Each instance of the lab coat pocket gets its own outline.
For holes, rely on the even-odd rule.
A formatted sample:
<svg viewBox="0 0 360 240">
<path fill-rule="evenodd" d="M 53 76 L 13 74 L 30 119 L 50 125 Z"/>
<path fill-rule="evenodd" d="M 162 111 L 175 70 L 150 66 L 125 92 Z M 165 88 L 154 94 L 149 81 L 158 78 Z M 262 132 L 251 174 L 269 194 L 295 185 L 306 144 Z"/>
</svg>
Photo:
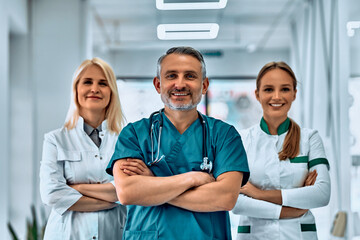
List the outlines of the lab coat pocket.
<svg viewBox="0 0 360 240">
<path fill-rule="evenodd" d="M 151 240 L 158 239 L 158 232 L 156 231 L 126 231 L 125 230 L 123 239 L 132 240 Z"/>
<path fill-rule="evenodd" d="M 81 152 L 79 151 L 70 151 L 59 148 L 58 150 L 57 161 L 62 162 L 63 162 L 64 170 L 64 176 L 67 182 L 71 184 L 77 183 L 76 182 L 75 175 L 76 169 L 81 169 L 81 166 L 74 166 L 76 165 L 80 165 L 82 159 L 81 158 Z"/>
<path fill-rule="evenodd" d="M 70 151 L 59 148 L 58 149 L 57 160 L 60 161 L 80 161 L 81 159 L 81 155 L 80 151 Z"/>
</svg>

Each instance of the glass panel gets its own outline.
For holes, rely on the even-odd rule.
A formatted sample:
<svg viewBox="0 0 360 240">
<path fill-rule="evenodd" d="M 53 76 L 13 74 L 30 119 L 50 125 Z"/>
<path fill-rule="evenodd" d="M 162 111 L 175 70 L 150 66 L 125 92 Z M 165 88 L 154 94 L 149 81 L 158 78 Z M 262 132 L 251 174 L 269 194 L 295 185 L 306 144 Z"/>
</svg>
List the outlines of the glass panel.
<svg viewBox="0 0 360 240">
<path fill-rule="evenodd" d="M 255 88 L 255 80 L 211 80 L 208 94 L 209 102 L 208 110 L 209 112 L 209 116 L 220 119 L 234 126 L 238 130 L 250 127 L 255 124 L 259 123 L 262 115 L 262 111 L 261 106 L 256 99 L 254 92 Z"/>
<path fill-rule="evenodd" d="M 360 187 L 359 189 L 360 181 L 360 129 L 359 119 L 360 113 L 360 78 L 352 78 L 349 82 L 350 107 L 349 110 L 350 144 L 350 155 L 351 153 L 353 167 L 351 172 L 352 176 L 351 185 L 351 208 L 353 212 L 360 212 Z"/>
</svg>

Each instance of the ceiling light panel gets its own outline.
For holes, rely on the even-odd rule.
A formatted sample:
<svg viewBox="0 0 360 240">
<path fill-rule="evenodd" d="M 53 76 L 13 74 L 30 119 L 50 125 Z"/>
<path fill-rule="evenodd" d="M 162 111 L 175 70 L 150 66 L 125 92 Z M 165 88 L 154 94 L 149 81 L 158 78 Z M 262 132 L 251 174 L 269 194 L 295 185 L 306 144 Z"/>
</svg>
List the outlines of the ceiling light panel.
<svg viewBox="0 0 360 240">
<path fill-rule="evenodd" d="M 228 0 L 217 0 L 209 1 L 211 0 L 205 1 L 201 0 L 189 1 L 184 0 L 180 2 L 179 0 L 176 2 L 168 0 L 156 0 L 156 5 L 157 9 L 162 10 L 187 10 L 208 9 L 221 9 L 226 7 L 227 1 Z"/>
<path fill-rule="evenodd" d="M 157 30 L 157 35 L 160 40 L 180 40 L 201 39 L 214 39 L 217 37 L 219 29 L 219 25 L 215 23 L 202 23 L 200 24 L 162 24 L 158 25 Z"/>
</svg>

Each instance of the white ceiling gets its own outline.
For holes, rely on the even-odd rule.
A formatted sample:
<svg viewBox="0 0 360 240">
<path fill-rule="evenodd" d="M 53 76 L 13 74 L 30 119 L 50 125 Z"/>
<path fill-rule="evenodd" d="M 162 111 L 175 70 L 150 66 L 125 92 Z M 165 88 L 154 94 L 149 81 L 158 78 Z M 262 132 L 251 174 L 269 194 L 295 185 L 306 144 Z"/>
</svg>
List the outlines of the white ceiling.
<svg viewBox="0 0 360 240">
<path fill-rule="evenodd" d="M 91 0 L 90 4 L 92 13 L 95 18 L 93 26 L 93 42 L 95 48 L 107 48 L 107 50 L 134 49 L 150 49 L 165 48 L 176 45 L 190 45 L 194 47 L 205 47 L 210 49 L 227 48 L 251 50 L 252 47 L 271 49 L 278 49 L 289 48 L 290 44 L 290 35 L 289 22 L 294 13 L 302 9 L 306 6 L 305 1 L 301 0 L 228 0 L 227 6 L 223 9 L 217 10 L 182 10 L 178 11 L 170 10 L 166 11 L 156 9 L 156 0 Z M 220 27 L 218 37 L 212 40 L 174 41 L 159 40 L 156 34 L 157 24 L 170 24 L 171 23 L 218 23 Z"/>
</svg>

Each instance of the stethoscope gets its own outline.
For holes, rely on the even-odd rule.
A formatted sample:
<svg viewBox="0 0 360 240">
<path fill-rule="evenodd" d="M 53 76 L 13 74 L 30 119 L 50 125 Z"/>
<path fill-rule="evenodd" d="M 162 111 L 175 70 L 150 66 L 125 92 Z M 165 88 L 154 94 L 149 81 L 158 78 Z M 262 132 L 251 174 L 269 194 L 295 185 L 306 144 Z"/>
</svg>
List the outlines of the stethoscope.
<svg viewBox="0 0 360 240">
<path fill-rule="evenodd" d="M 155 112 L 150 115 L 150 121 L 151 125 L 150 127 L 151 149 L 151 162 L 146 163 L 149 167 L 161 161 L 165 156 L 165 155 L 160 156 L 161 134 L 162 134 L 163 124 L 163 119 L 162 112 L 165 110 L 163 109 L 160 110 Z M 213 166 L 212 161 L 209 161 L 207 153 L 207 147 L 206 142 L 207 138 L 206 127 L 206 123 L 201 113 L 198 112 L 199 118 L 201 122 L 202 126 L 203 138 L 203 161 L 200 165 L 200 169 L 203 171 L 207 171 L 207 172 L 211 173 L 212 169 Z M 154 141 L 153 137 L 154 133 L 154 126 L 157 121 L 159 125 L 158 143 L 157 150 L 157 154 L 154 160 Z M 153 117 L 157 114 L 161 116 L 160 117 L 159 119 L 155 121 L 153 121 Z"/>
</svg>

